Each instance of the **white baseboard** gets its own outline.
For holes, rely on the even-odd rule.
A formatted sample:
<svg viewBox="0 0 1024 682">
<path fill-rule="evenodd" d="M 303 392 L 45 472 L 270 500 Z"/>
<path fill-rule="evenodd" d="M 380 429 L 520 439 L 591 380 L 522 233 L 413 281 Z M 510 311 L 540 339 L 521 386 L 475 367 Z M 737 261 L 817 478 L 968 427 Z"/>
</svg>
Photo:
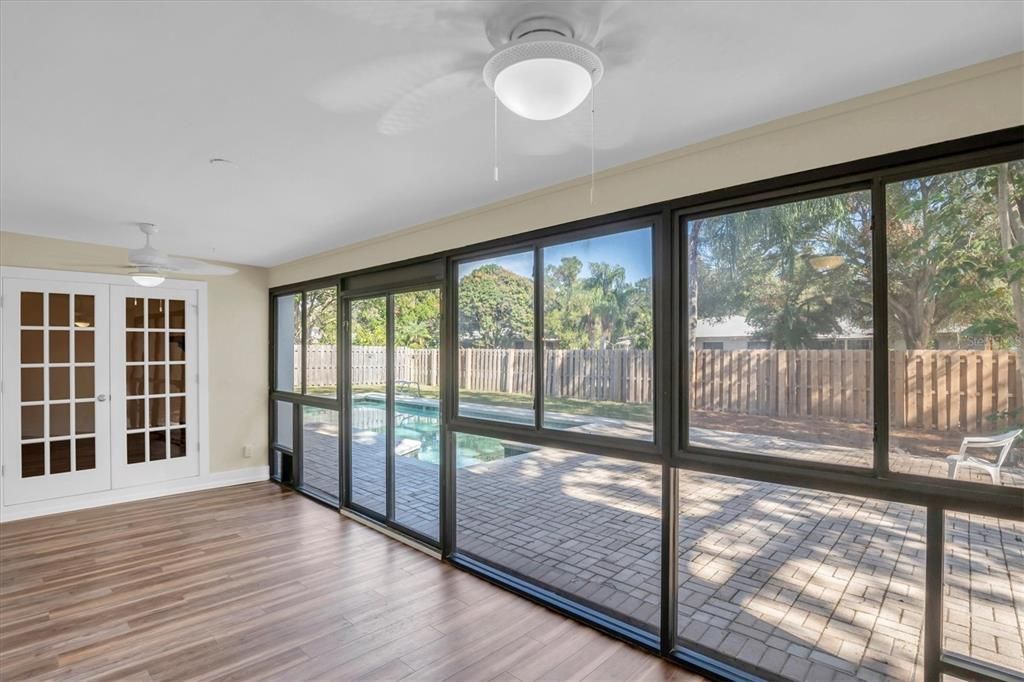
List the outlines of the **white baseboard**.
<svg viewBox="0 0 1024 682">
<path fill-rule="evenodd" d="M 181 493 L 269 480 L 269 465 L 212 473 L 201 476 L 75 496 L 13 505 L 0 508 L 0 522 L 5 522 L 46 515 L 159 497 Z"/>
</svg>

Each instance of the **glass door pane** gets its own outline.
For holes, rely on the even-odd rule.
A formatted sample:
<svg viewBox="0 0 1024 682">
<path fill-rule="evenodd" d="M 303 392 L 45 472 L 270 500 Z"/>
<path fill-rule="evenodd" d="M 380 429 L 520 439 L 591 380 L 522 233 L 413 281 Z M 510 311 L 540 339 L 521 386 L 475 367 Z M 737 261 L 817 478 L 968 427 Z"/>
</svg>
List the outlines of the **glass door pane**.
<svg viewBox="0 0 1024 682">
<path fill-rule="evenodd" d="M 336 360 L 337 344 L 337 287 L 330 287 L 311 291 L 305 293 L 306 337 L 304 349 L 305 357 L 305 394 L 331 398 L 336 398 L 337 368 Z"/>
<path fill-rule="evenodd" d="M 338 412 L 332 409 L 310 406 L 302 406 L 302 455 L 299 488 L 329 502 L 337 504 L 339 491 L 339 427 Z"/>
<path fill-rule="evenodd" d="M 440 293 L 439 288 L 394 294 L 392 302 L 393 336 L 393 418 L 395 522 L 412 530 L 435 540 L 439 538 L 440 462 L 440 382 L 439 369 L 440 335 Z"/>
<path fill-rule="evenodd" d="M 350 419 L 351 499 L 353 504 L 383 515 L 387 514 L 387 476 L 386 381 L 387 296 L 372 297 L 349 302 L 351 411 Z"/>
</svg>

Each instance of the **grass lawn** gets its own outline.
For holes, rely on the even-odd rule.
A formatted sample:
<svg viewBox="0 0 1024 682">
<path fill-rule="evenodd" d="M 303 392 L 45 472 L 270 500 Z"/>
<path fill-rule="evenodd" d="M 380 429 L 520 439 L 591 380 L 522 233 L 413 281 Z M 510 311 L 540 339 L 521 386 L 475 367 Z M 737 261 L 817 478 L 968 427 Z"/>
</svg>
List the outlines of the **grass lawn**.
<svg viewBox="0 0 1024 682">
<path fill-rule="evenodd" d="M 547 397 L 545 401 L 545 409 L 549 412 L 561 412 L 574 415 L 591 416 L 646 422 L 652 422 L 652 405 L 648 403 L 624 403 L 608 401 L 592 401 L 575 399 Z M 533 403 L 532 396 L 525 394 L 459 390 L 460 400 L 464 403 L 474 403 L 480 405 L 532 409 Z M 399 385 L 397 395 L 439 399 L 439 388 L 435 386 L 420 386 L 418 395 L 413 385 Z M 335 393 L 335 386 L 310 388 L 309 394 L 313 395 L 334 397 Z M 359 392 L 384 392 L 384 385 L 366 385 L 354 387 Z"/>
</svg>

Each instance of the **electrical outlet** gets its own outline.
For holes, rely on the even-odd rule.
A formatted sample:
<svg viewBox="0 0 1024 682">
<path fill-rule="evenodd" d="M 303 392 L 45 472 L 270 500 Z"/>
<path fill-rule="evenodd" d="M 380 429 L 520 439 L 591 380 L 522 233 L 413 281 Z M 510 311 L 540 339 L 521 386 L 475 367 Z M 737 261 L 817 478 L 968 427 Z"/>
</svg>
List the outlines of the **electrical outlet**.
<svg viewBox="0 0 1024 682">
<path fill-rule="evenodd" d="M 244 444 L 242 450 L 243 458 L 252 458 L 252 446 L 249 444 Z"/>
</svg>

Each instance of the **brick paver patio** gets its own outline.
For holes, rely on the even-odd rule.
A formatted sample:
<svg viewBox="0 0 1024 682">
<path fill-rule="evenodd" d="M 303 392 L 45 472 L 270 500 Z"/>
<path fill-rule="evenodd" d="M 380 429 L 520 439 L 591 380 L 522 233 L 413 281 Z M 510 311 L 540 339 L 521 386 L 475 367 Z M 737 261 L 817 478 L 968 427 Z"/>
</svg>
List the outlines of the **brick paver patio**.
<svg viewBox="0 0 1024 682">
<path fill-rule="evenodd" d="M 914 679 L 922 676 L 921 649 L 924 603 L 924 508 L 690 472 L 680 472 L 679 635 L 691 645 L 734 657 L 743 664 L 795 679 Z M 545 448 L 457 470 L 457 541 L 460 549 L 647 631 L 657 632 L 660 585 L 660 467 Z M 945 648 L 1017 670 L 1024 669 L 1024 523 L 951 514 L 947 529 Z M 396 457 L 396 507 L 399 521 L 434 538 L 437 532 L 438 467 L 411 457 Z M 381 445 L 367 437 L 353 451 L 354 488 L 383 506 L 384 464 Z M 305 434 L 307 478 L 314 471 L 337 489 L 336 451 L 331 429 L 312 424 Z M 792 440 L 775 439 L 758 447 L 794 448 Z M 721 443 L 740 434 L 707 433 Z M 860 456 L 854 452 L 834 452 L 834 456 Z"/>
</svg>

